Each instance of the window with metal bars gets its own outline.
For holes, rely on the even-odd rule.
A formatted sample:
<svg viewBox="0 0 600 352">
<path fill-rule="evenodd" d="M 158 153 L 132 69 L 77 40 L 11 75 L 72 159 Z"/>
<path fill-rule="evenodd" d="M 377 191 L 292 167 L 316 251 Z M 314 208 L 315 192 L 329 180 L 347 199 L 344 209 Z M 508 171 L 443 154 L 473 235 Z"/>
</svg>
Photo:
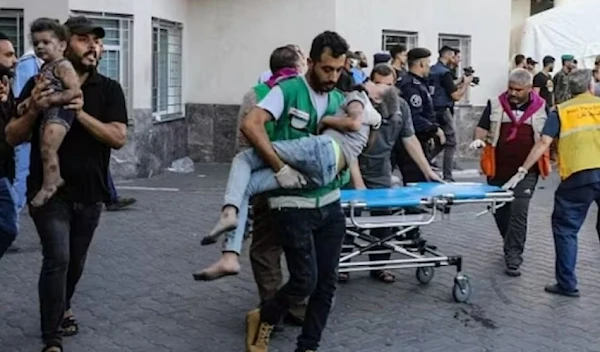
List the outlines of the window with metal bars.
<svg viewBox="0 0 600 352">
<path fill-rule="evenodd" d="M 152 33 L 152 105 L 153 111 L 156 121 L 162 121 L 182 117 L 183 113 L 182 88 L 182 24 L 153 18 Z"/>
<path fill-rule="evenodd" d="M 418 33 L 416 32 L 403 31 L 389 30 L 383 30 L 382 37 L 382 50 L 388 52 L 394 47 L 401 44 L 405 46 L 409 50 L 418 47 Z"/>
<path fill-rule="evenodd" d="M 20 57 L 24 52 L 25 35 L 23 17 L 23 10 L 21 9 L 0 8 L 0 31 L 7 35 L 11 42 L 12 42 L 16 52 L 17 57 Z"/>
<path fill-rule="evenodd" d="M 132 69 L 133 16 L 117 14 L 73 11 L 72 15 L 84 15 L 97 25 L 102 27 L 105 31 L 105 37 L 103 41 L 104 52 L 98 66 L 98 72 L 119 82 L 121 85 L 127 100 L 128 110 L 131 111 L 133 98 L 132 83 L 133 80 Z"/>
</svg>

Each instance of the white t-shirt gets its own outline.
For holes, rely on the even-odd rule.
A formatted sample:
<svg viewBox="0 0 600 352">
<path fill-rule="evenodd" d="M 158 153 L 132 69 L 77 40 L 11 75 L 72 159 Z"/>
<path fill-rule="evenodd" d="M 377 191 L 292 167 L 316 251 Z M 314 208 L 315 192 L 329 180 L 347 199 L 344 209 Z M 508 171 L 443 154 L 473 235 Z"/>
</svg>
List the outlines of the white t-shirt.
<svg viewBox="0 0 600 352">
<path fill-rule="evenodd" d="M 272 76 L 272 72 L 269 70 L 262 72 L 259 77 L 258 82 L 260 84 L 267 82 Z"/>
<path fill-rule="evenodd" d="M 275 86 L 257 105 L 259 107 L 269 112 L 276 121 L 283 115 L 284 101 L 283 92 L 279 86 Z M 318 93 L 312 89 L 304 77 L 301 78 L 308 88 L 309 93 L 312 104 L 316 111 L 318 120 L 320 120 L 325 114 L 328 104 L 328 93 Z"/>
</svg>

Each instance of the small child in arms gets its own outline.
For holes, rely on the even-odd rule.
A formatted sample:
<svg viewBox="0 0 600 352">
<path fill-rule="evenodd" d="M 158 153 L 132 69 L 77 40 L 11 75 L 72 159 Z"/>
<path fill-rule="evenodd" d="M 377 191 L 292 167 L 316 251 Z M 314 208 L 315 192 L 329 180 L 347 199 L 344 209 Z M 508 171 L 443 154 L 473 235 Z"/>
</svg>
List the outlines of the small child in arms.
<svg viewBox="0 0 600 352">
<path fill-rule="evenodd" d="M 325 128 L 321 135 L 301 138 L 295 140 L 277 141 L 272 143 L 274 150 L 286 165 L 276 173 L 269 168 L 254 149 L 249 149 L 236 155 L 232 163 L 225 196 L 225 200 L 220 219 L 209 235 L 202 240 L 203 245 L 215 243 L 220 235 L 239 226 L 245 226 L 248 214 L 248 204 L 251 196 L 280 188 L 299 188 L 297 187 L 315 188 L 326 185 L 333 181 L 341 171 L 350 166 L 358 157 L 367 145 L 371 131 L 380 127 L 381 116 L 372 105 L 368 96 L 363 92 L 354 91 L 347 94 L 346 98 L 336 116 L 324 116 L 319 123 Z M 198 281 L 214 280 L 226 275 L 235 275 L 237 271 L 225 271 L 219 262 L 193 276 Z M 389 87 L 369 85 L 369 90 L 374 101 L 378 101 Z M 241 245 L 244 236 L 235 236 L 234 241 Z M 297 170 L 301 175 L 296 174 L 292 169 Z"/>
<path fill-rule="evenodd" d="M 36 78 L 36 82 L 45 81 L 49 82 L 49 88 L 54 91 L 48 98 L 49 107 L 43 113 L 40 131 L 41 156 L 43 164 L 43 186 L 30 203 L 35 207 L 42 206 L 55 194 L 58 188 L 64 184 L 59 168 L 58 151 L 75 118 L 75 112 L 64 108 L 65 104 L 76 98 L 80 91 L 80 84 L 79 77 L 70 61 L 63 57 L 67 46 L 68 30 L 56 20 L 45 18 L 39 18 L 32 23 L 30 31 L 35 52 L 38 57 L 44 61 L 39 74 Z M 25 109 L 30 102 L 29 98 L 22 103 L 21 110 Z"/>
</svg>

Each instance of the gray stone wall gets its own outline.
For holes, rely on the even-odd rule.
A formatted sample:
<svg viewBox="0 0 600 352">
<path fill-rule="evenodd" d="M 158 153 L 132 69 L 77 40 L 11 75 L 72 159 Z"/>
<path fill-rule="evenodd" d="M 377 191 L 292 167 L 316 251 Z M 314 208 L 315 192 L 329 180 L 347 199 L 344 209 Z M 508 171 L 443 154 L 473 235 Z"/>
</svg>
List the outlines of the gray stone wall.
<svg viewBox="0 0 600 352">
<path fill-rule="evenodd" d="M 457 157 L 468 159 L 478 157 L 478 152 L 469 150 L 469 145 L 473 140 L 474 130 L 478 123 L 485 108 L 485 106 L 476 106 L 466 105 L 464 106 L 460 106 L 455 109 L 455 124 L 457 136 Z"/>
<path fill-rule="evenodd" d="M 170 165 L 173 160 L 186 156 L 188 151 L 187 119 L 183 118 L 165 122 L 155 123 L 150 109 L 135 109 L 131 115 L 130 124 L 128 128 L 128 144 L 120 150 L 113 151 L 111 158 L 111 171 L 116 178 L 147 177 L 160 172 Z"/>
<path fill-rule="evenodd" d="M 191 104 L 187 104 L 186 109 L 188 136 L 188 146 L 189 156 L 194 160 L 200 162 L 230 162 L 235 154 L 236 139 L 237 117 L 240 105 Z"/>
<path fill-rule="evenodd" d="M 131 125 L 128 129 L 129 135 L 128 143 L 123 149 L 113 152 L 111 159 L 111 170 L 116 178 L 132 177 L 148 177 L 161 171 L 168 167 L 172 161 L 182 157 L 188 156 L 197 162 L 230 162 L 235 154 L 237 117 L 239 109 L 239 105 L 195 104 L 186 104 L 186 117 L 168 122 L 155 123 L 150 110 L 137 109 L 132 113 Z M 483 106 L 461 106 L 456 109 L 455 120 L 458 144 L 457 151 L 457 158 L 475 158 L 477 154 L 467 148 L 472 141 L 473 132 L 484 108 Z"/>
</svg>

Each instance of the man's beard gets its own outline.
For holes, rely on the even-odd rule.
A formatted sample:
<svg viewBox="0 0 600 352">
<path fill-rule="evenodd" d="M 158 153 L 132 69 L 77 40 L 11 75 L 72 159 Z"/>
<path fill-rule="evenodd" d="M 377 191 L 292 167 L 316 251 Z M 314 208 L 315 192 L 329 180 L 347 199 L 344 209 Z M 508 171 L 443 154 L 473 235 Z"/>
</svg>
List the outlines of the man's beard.
<svg viewBox="0 0 600 352">
<path fill-rule="evenodd" d="M 92 73 L 96 71 L 98 62 L 96 59 L 96 65 L 92 64 L 88 65 L 82 63 L 84 57 L 86 57 L 92 53 L 96 58 L 97 56 L 94 51 L 90 51 L 86 52 L 82 57 L 72 52 L 66 52 L 66 57 L 72 64 L 75 70 L 79 73 Z"/>
<path fill-rule="evenodd" d="M 313 85 L 316 85 L 312 87 L 316 92 L 321 93 L 327 93 L 332 91 L 335 87 L 335 82 L 328 82 L 331 86 L 327 86 L 321 82 L 318 76 L 314 70 L 311 70 L 309 74 L 310 80 Z"/>
<path fill-rule="evenodd" d="M 8 67 L 2 64 L 0 64 L 0 78 L 7 76 L 9 79 L 14 77 L 14 66 L 12 67 Z"/>
</svg>

